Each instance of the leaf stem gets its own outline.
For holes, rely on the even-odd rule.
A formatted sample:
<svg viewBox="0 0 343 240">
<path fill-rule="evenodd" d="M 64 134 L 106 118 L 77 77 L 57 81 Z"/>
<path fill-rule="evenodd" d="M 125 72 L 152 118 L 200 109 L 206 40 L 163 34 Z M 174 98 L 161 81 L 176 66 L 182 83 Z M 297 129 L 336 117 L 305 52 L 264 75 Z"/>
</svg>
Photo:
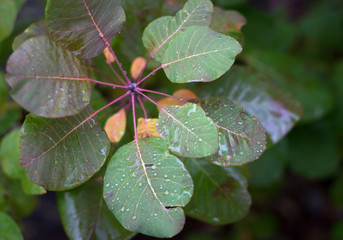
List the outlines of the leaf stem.
<svg viewBox="0 0 343 240">
<path fill-rule="evenodd" d="M 154 70 L 149 74 L 142 79 L 138 81 L 136 85 L 137 85 L 137 86 L 148 78 L 152 75 L 153 75 L 164 66 L 162 65 L 159 66 L 159 67 Z"/>
<path fill-rule="evenodd" d="M 104 82 L 103 82 L 96 80 L 88 78 L 79 78 L 74 80 L 82 80 L 86 81 L 85 80 L 96 83 L 103 85 L 114 87 L 119 88 L 128 89 L 128 86 L 124 86 L 110 83 Z"/>
<path fill-rule="evenodd" d="M 108 63 L 109 66 L 111 70 L 114 74 L 121 82 L 122 83 L 125 85 L 127 84 L 125 82 L 115 70 L 111 63 Z"/>
<path fill-rule="evenodd" d="M 158 107 L 163 111 L 167 113 L 169 115 L 170 115 L 169 112 L 168 112 L 161 106 L 156 102 L 144 94 L 138 90 L 136 90 L 137 93 L 141 95 L 154 104 Z"/>
<path fill-rule="evenodd" d="M 138 96 L 137 98 L 140 105 L 144 113 L 145 128 L 145 133 L 146 135 L 148 131 L 147 130 L 147 113 L 143 103 L 141 99 L 141 96 Z"/>
<path fill-rule="evenodd" d="M 153 91 L 151 90 L 138 88 L 137 90 L 138 90 L 142 92 L 147 92 L 155 94 L 162 95 L 168 97 L 173 98 L 177 100 L 184 101 L 182 102 L 188 103 L 188 101 L 181 98 L 176 97 L 172 95 L 166 94 L 161 92 Z"/>
</svg>

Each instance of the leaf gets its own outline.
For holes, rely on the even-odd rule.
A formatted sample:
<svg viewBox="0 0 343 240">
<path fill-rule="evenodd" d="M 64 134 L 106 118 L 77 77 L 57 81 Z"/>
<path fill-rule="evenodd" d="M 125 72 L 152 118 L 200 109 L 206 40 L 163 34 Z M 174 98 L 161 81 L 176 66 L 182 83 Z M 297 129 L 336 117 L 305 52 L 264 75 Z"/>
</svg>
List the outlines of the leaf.
<svg viewBox="0 0 343 240">
<path fill-rule="evenodd" d="M 191 91 L 187 89 L 180 89 L 173 93 L 173 96 L 184 100 L 195 99 L 197 98 L 196 94 Z M 166 97 L 157 102 L 160 106 L 165 107 L 170 106 L 177 105 L 181 106 L 185 104 L 185 102 L 170 97 Z"/>
<path fill-rule="evenodd" d="M 103 52 L 105 56 L 106 60 L 106 63 L 109 64 L 114 63 L 115 61 L 115 59 L 113 55 L 109 49 L 107 46 Z"/>
<path fill-rule="evenodd" d="M 7 70 L 8 74 L 6 80 L 12 88 L 11 95 L 21 106 L 39 116 L 46 117 L 62 117 L 79 113 L 89 102 L 91 94 L 91 87 L 89 81 L 83 81 L 87 76 L 83 73 L 81 63 L 72 53 L 65 50 L 57 45 L 47 37 L 43 36 L 42 37 L 32 38 L 23 43 L 10 57 L 7 64 Z"/>
<path fill-rule="evenodd" d="M 193 157 L 197 158 L 201 157 L 205 157 L 215 153 L 218 149 L 218 132 L 214 123 L 210 118 L 206 117 L 205 112 L 196 104 L 188 103 L 182 106 L 174 106 L 166 107 L 165 111 L 161 111 L 159 115 L 159 119 L 157 123 L 157 132 L 162 138 L 168 142 L 170 150 L 178 155 L 186 157 Z"/>
<path fill-rule="evenodd" d="M 184 32 L 186 30 L 190 27 L 195 26 L 209 26 L 211 20 L 213 8 L 213 4 L 208 0 L 188 0 L 183 9 L 176 13 L 176 16 L 174 17 L 167 16 L 159 18 L 150 23 L 146 28 L 143 33 L 142 41 L 145 47 L 148 51 L 157 61 L 162 62 L 167 48 L 172 40 L 180 33 Z"/>
<path fill-rule="evenodd" d="M 2 71 L 0 71 L 0 114 L 4 114 L 3 113 L 5 110 L 5 106 L 8 99 L 8 88 L 6 83 L 4 79 L 4 75 Z"/>
<path fill-rule="evenodd" d="M 108 44 L 120 30 L 122 24 L 125 20 L 125 14 L 121 5 L 121 0 L 111 0 L 99 1 L 81 0 L 57 1 L 49 0 L 46 7 L 46 20 L 48 29 L 53 39 L 66 48 L 76 54 L 80 54 L 85 58 L 92 58 L 98 56 L 106 48 Z"/>
<path fill-rule="evenodd" d="M 1 166 L 3 171 L 9 178 L 14 179 L 21 179 L 23 190 L 26 194 L 42 194 L 46 193 L 45 189 L 40 186 L 33 183 L 29 181 L 25 173 L 25 169 L 20 166 L 19 161 L 19 139 L 20 129 L 15 129 L 5 136 L 2 141 L 0 147 L 0 154 Z"/>
<path fill-rule="evenodd" d="M 215 82 L 207 84 L 201 92 L 200 95 L 205 98 L 212 96 L 223 96 L 236 103 L 241 105 L 250 114 L 255 116 L 260 122 L 274 143 L 275 143 L 285 136 L 300 118 L 302 111 L 300 103 L 296 100 L 287 91 L 276 86 L 271 79 L 266 76 L 247 67 L 235 66 L 230 72 Z"/>
<path fill-rule="evenodd" d="M 159 136 L 156 129 L 156 125 L 158 120 L 157 118 L 153 118 L 147 119 L 146 123 L 144 118 L 140 118 L 138 119 L 137 130 L 137 134 L 138 138 L 155 137 L 159 137 Z"/>
<path fill-rule="evenodd" d="M 167 144 L 159 138 L 152 138 L 138 139 L 139 149 L 134 141 L 123 146 L 117 151 L 110 161 L 105 175 L 104 184 L 104 197 L 108 206 L 111 211 L 126 229 L 135 232 L 139 232 L 151 236 L 163 238 L 172 237 L 181 231 L 185 220 L 182 208 L 189 202 L 193 192 L 193 184 L 192 179 L 180 160 L 169 153 Z"/>
<path fill-rule="evenodd" d="M 130 72 L 133 79 L 137 79 L 141 73 L 143 69 L 144 69 L 146 64 L 146 60 L 145 59 L 141 57 L 136 57 L 131 66 Z"/>
<path fill-rule="evenodd" d="M 47 189 L 56 191 L 69 189 L 77 186 L 91 178 L 101 167 L 104 163 L 110 150 L 110 144 L 105 133 L 102 129 L 96 118 L 87 119 L 94 111 L 88 105 L 80 114 L 70 117 L 55 119 L 50 119 L 42 118 L 32 115 L 27 116 L 21 131 L 20 152 L 20 163 L 26 170 L 29 179 Z"/>
<path fill-rule="evenodd" d="M 70 239 L 73 240 L 93 239 L 110 240 L 114 239 L 119 240 L 129 239 L 136 234 L 132 233 L 124 229 L 109 210 L 105 204 L 103 198 L 102 187 L 103 181 L 101 176 L 96 176 L 94 178 L 85 184 L 75 189 L 64 192 L 59 192 L 57 195 L 57 199 L 58 207 L 63 225 L 66 232 Z"/>
<path fill-rule="evenodd" d="M 104 129 L 109 139 L 112 143 L 116 143 L 120 142 L 120 141 L 123 136 L 125 132 L 126 126 L 127 121 L 126 116 L 125 108 L 121 108 L 119 112 L 113 115 L 109 118 L 107 120 Z"/>
<path fill-rule="evenodd" d="M 183 160 L 185 167 L 189 170 L 194 181 L 194 194 L 190 203 L 186 206 L 185 211 L 188 216 L 212 224 L 219 224 L 221 225 L 236 222 L 243 218 L 248 212 L 251 202 L 251 198 L 247 188 L 247 180 L 241 168 L 223 168 L 219 166 L 207 163 L 201 160 L 189 158 Z"/>
<path fill-rule="evenodd" d="M 19 227 L 12 218 L 5 213 L 4 212 L 0 212 L 0 223 L 1 221 L 0 228 L 0 235 L 1 239 L 6 240 L 23 240 L 23 236 L 21 234 Z"/>
<path fill-rule="evenodd" d="M 204 159 L 210 162 L 224 167 L 233 166 L 239 166 L 258 159 L 262 154 L 266 148 L 266 137 L 265 132 L 259 121 L 254 117 L 249 115 L 240 105 L 236 104 L 225 98 L 211 98 L 203 107 L 204 110 L 207 116 L 213 120 L 218 129 L 219 137 L 219 149 L 217 153 Z"/>
<path fill-rule="evenodd" d="M 15 21 L 18 10 L 16 6 L 16 5 L 15 1 L 11 0 L 2 0 L 0 6 L 0 14 L 1 18 L 0 31 L 0 42 L 4 39 L 8 37 L 11 33 L 14 26 Z"/>
<path fill-rule="evenodd" d="M 165 53 L 162 66 L 167 76 L 170 81 L 176 83 L 199 82 L 199 81 L 206 82 L 212 81 L 218 78 L 231 68 L 236 55 L 240 53 L 242 49 L 239 43 L 234 39 L 225 35 L 216 32 L 207 27 L 192 27 L 175 37 L 166 50 Z"/>
<path fill-rule="evenodd" d="M 31 24 L 27 29 L 25 29 L 23 33 L 17 36 L 14 40 L 12 46 L 12 48 L 14 51 L 18 49 L 20 46 L 22 44 L 29 39 L 34 37 L 45 36 L 49 36 L 49 34 L 44 20 L 39 22 Z"/>
<path fill-rule="evenodd" d="M 214 7 L 212 16 L 213 16 L 210 27 L 211 28 L 217 32 L 219 32 L 232 37 L 239 41 L 241 44 L 243 41 L 243 35 L 241 32 L 241 28 L 246 24 L 246 20 L 244 16 L 238 12 L 237 11 L 229 10 L 224 10 L 218 7 Z"/>
<path fill-rule="evenodd" d="M 92 97 L 90 101 L 90 105 L 91 105 L 93 109 L 99 109 L 105 106 L 108 102 L 104 97 L 100 91 L 95 88 L 93 88 L 92 91 Z M 110 108 L 107 108 L 102 111 L 101 112 L 102 116 L 106 116 L 110 114 L 111 110 Z M 102 126 L 105 126 L 107 119 L 103 117 L 100 117 L 98 120 Z"/>
</svg>

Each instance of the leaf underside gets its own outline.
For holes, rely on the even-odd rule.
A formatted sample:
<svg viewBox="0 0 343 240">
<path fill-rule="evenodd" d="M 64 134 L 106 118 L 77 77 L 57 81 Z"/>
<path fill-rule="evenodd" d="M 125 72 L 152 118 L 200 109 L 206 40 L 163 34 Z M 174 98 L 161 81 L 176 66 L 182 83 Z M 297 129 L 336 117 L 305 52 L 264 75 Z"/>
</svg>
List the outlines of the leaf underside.
<svg viewBox="0 0 343 240">
<path fill-rule="evenodd" d="M 139 149 L 134 141 L 121 147 L 114 155 L 109 164 L 105 175 L 104 184 L 104 198 L 109 208 L 122 225 L 127 229 L 134 232 L 138 232 L 155 237 L 171 237 L 180 232 L 184 224 L 185 218 L 182 208 L 189 202 L 193 192 L 193 182 L 188 172 L 184 167 L 182 162 L 173 155 L 169 154 L 167 144 L 161 139 L 157 137 L 138 139 Z"/>
<path fill-rule="evenodd" d="M 218 132 L 214 123 L 210 118 L 206 117 L 205 112 L 197 104 L 188 103 L 182 106 L 174 106 L 166 107 L 164 111 L 160 111 L 159 119 L 156 126 L 159 135 L 168 142 L 170 150 L 175 154 L 186 157 L 205 157 L 215 153 L 218 149 Z"/>
<path fill-rule="evenodd" d="M 49 0 L 46 9 L 46 20 L 48 29 L 53 39 L 63 46 L 76 54 L 80 54 L 85 58 L 92 58 L 98 56 L 107 46 L 106 40 L 109 43 L 120 30 L 122 24 L 125 20 L 125 14 L 121 4 L 121 0 L 100 0 L 102 1 L 83 0 L 55 1 Z"/>
<path fill-rule="evenodd" d="M 64 118 L 54 119 L 41 118 L 33 115 L 28 115 L 21 130 L 20 153 L 20 163 L 26 170 L 27 176 L 34 182 L 44 187 L 49 190 L 54 190 L 56 191 L 70 189 L 86 181 L 96 173 L 104 163 L 111 147 L 105 132 L 102 129 L 96 118 L 86 119 L 95 111 L 88 105 L 80 114 L 73 116 Z"/>
<path fill-rule="evenodd" d="M 49 36 L 49 34 L 44 20 L 42 20 L 42 21 L 34 23 L 27 28 L 24 32 L 16 37 L 13 42 L 12 47 L 14 51 L 19 48 L 19 46 L 25 42 L 27 40 L 34 37 L 43 36 Z"/>
<path fill-rule="evenodd" d="M 7 64 L 7 69 L 8 75 L 5 77 L 8 83 L 12 88 L 11 95 L 13 99 L 26 109 L 36 115 L 44 117 L 63 117 L 73 115 L 79 113 L 89 102 L 91 94 L 91 86 L 89 81 L 82 81 L 86 76 L 82 69 L 80 61 L 70 52 L 60 47 L 46 36 L 39 36 L 41 37 L 32 38 L 23 43 L 10 57 Z"/>
<path fill-rule="evenodd" d="M 227 99 L 223 98 L 211 98 L 203 107 L 207 116 L 213 120 L 218 128 L 219 136 L 219 152 L 204 159 L 208 161 L 225 167 L 242 165 L 255 160 L 259 158 L 266 148 L 266 137 L 264 129 L 256 118 L 247 114 L 245 110 L 239 105 L 234 103 Z"/>
</svg>

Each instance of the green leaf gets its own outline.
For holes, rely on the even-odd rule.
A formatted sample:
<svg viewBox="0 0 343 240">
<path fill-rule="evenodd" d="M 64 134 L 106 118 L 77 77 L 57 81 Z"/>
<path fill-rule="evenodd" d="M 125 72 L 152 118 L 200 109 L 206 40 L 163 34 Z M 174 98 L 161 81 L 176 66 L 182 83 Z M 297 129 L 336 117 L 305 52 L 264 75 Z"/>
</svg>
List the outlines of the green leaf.
<svg viewBox="0 0 343 240">
<path fill-rule="evenodd" d="M 219 133 L 219 152 L 204 159 L 218 165 L 226 167 L 231 166 L 239 166 L 258 159 L 262 154 L 266 148 L 266 139 L 265 132 L 259 121 L 254 116 L 250 116 L 240 105 L 236 104 L 225 98 L 212 98 L 202 107 L 206 113 L 206 115 L 214 121 Z"/>
<path fill-rule="evenodd" d="M 71 240 L 95 239 L 108 240 L 114 239 L 119 240 L 129 239 L 136 234 L 132 233 L 124 229 L 109 210 L 105 204 L 103 197 L 102 187 L 103 183 L 102 176 L 96 176 L 94 178 L 85 184 L 75 189 L 65 192 L 61 192 L 57 194 L 57 198 L 58 206 L 64 228 L 67 234 Z"/>
<path fill-rule="evenodd" d="M 241 31 L 241 28 L 246 24 L 246 20 L 244 16 L 239 13 L 239 12 L 231 10 L 224 10 L 218 7 L 214 7 L 213 12 L 213 18 L 211 22 L 210 28 L 211 28 L 217 32 L 219 32 L 232 37 L 239 41 L 241 44 L 243 41 L 243 35 Z"/>
<path fill-rule="evenodd" d="M 16 37 L 13 42 L 12 47 L 14 51 L 19 48 L 21 44 L 22 44 L 27 40 L 34 37 L 43 36 L 47 36 L 49 35 L 46 27 L 45 20 L 38 22 L 31 25 L 21 34 Z"/>
<path fill-rule="evenodd" d="M 247 67 L 235 66 L 230 72 L 215 82 L 204 85 L 204 89 L 200 93 L 204 98 L 208 98 L 211 96 L 222 96 L 226 97 L 232 101 L 243 106 L 248 113 L 257 117 L 260 122 L 274 143 L 278 141 L 285 136 L 300 118 L 302 111 L 300 103 L 296 100 L 285 90 L 278 87 L 266 76 Z"/>
<path fill-rule="evenodd" d="M 201 157 L 205 157 L 215 153 L 218 149 L 218 131 L 216 125 L 211 119 L 207 117 L 204 111 L 197 104 L 188 103 L 182 106 L 174 106 L 166 107 L 164 112 L 160 110 L 159 119 L 156 125 L 157 133 L 168 142 L 170 150 L 178 155 L 186 157 L 193 157 L 197 158 Z"/>
<path fill-rule="evenodd" d="M 176 83 L 199 82 L 197 81 L 207 82 L 212 81 L 218 78 L 230 69 L 235 59 L 235 56 L 240 53 L 242 49 L 239 43 L 234 39 L 228 36 L 216 32 L 207 27 L 190 27 L 183 33 L 175 37 L 166 50 L 164 56 L 162 66 L 167 76 L 172 82 Z"/>
<path fill-rule="evenodd" d="M 150 23 L 146 28 L 143 34 L 143 43 L 146 48 L 153 56 L 157 61 L 162 62 L 167 48 L 172 40 L 180 33 L 184 32 L 186 30 L 190 27 L 195 26 L 209 26 L 211 20 L 213 8 L 213 4 L 208 0 L 188 0 L 183 9 L 176 13 L 175 17 L 168 16 L 159 18 Z"/>
<path fill-rule="evenodd" d="M 65 50 L 57 45 L 47 37 L 42 36 L 35 38 L 31 38 L 21 45 L 11 56 L 7 64 L 7 70 L 8 74 L 6 80 L 12 88 L 11 95 L 18 103 L 28 110 L 39 116 L 46 117 L 62 117 L 77 114 L 88 104 L 91 94 L 91 86 L 89 81 L 82 81 L 87 79 L 86 75 L 83 73 L 80 61 L 70 52 Z"/>
<path fill-rule="evenodd" d="M 0 238 L 3 240 L 23 240 L 19 227 L 12 218 L 5 213 L 1 212 L 0 213 Z"/>
<path fill-rule="evenodd" d="M 0 72 L 0 114 L 2 115 L 5 110 L 5 106 L 8 99 L 8 87 L 5 81 L 3 72 L 1 70 Z"/>
<path fill-rule="evenodd" d="M 193 183 L 191 177 L 181 161 L 173 155 L 169 154 L 167 144 L 158 137 L 138 139 L 139 148 L 135 141 L 121 147 L 114 155 L 109 164 L 105 175 L 104 184 L 104 198 L 109 208 L 123 226 L 130 231 L 137 232 L 156 237 L 164 238 L 173 236 L 180 232 L 184 224 L 185 218 L 182 208 L 189 202 L 193 192 Z"/>
<path fill-rule="evenodd" d="M 1 0 L 0 9 L 1 22 L 0 27 L 0 42 L 11 34 L 12 30 L 13 29 L 17 13 L 17 9 L 15 1 L 11 0 Z"/>
<path fill-rule="evenodd" d="M 199 160 L 190 158 L 188 159 L 183 159 L 186 168 L 189 170 L 194 181 L 194 194 L 190 203 L 186 206 L 185 211 L 188 216 L 213 224 L 229 224 L 240 220 L 247 214 L 251 203 L 251 198 L 247 190 L 247 180 L 243 169 L 239 168 L 224 168 Z"/>
<path fill-rule="evenodd" d="M 98 56 L 104 50 L 114 37 L 120 30 L 122 24 L 125 20 L 125 14 L 121 5 L 121 0 L 109 0 L 101 1 L 81 0 L 59 1 L 49 0 L 46 9 L 46 20 L 48 29 L 53 39 L 66 48 L 76 54 L 80 54 L 85 58 L 92 58 Z"/>
<path fill-rule="evenodd" d="M 49 190 L 64 190 L 72 188 L 86 181 L 94 175 L 101 167 L 104 163 L 110 150 L 110 144 L 105 133 L 102 129 L 96 118 L 87 118 L 95 111 L 88 105 L 80 114 L 73 116 L 64 118 L 54 119 L 41 118 L 33 115 L 28 115 L 21 130 L 20 153 L 20 163 L 26 170 L 29 179 Z"/>
</svg>

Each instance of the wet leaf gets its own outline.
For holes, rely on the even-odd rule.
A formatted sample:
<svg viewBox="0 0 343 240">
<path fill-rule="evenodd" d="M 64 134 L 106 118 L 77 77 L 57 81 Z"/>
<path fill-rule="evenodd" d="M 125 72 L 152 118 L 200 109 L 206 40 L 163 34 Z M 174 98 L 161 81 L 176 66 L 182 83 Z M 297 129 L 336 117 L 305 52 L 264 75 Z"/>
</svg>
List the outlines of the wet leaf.
<svg viewBox="0 0 343 240">
<path fill-rule="evenodd" d="M 239 43 L 234 39 L 228 36 L 216 32 L 207 27 L 190 27 L 184 32 L 175 37 L 166 50 L 165 53 L 162 66 L 169 80 L 175 83 L 200 82 L 207 82 L 212 81 L 218 78 L 230 69 L 235 59 L 236 55 L 240 53 L 242 49 Z"/>
<path fill-rule="evenodd" d="M 14 179 L 20 179 L 22 183 L 23 191 L 27 194 L 43 194 L 46 192 L 44 188 L 31 182 L 26 176 L 24 168 L 20 165 L 19 160 L 20 154 L 19 145 L 19 141 L 20 129 L 15 129 L 5 136 L 2 141 L 0 147 L 0 154 L 1 166 L 3 171 L 9 178 Z"/>
<path fill-rule="evenodd" d="M 120 30 L 122 24 L 125 20 L 125 14 L 121 5 L 121 0 L 111 0 L 99 1 L 81 0 L 59 1 L 49 0 L 46 7 L 46 19 L 48 29 L 54 40 L 55 40 L 64 47 L 77 54 L 81 54 L 85 58 L 92 58 L 98 56 L 107 47 L 107 43 L 109 43 Z"/>
<path fill-rule="evenodd" d="M 159 119 L 155 118 L 146 119 L 146 122 L 144 118 L 139 118 L 138 121 L 137 128 L 137 132 L 138 138 L 155 137 L 159 137 L 158 132 L 157 134 L 156 125 L 158 120 Z"/>
<path fill-rule="evenodd" d="M 247 180 L 245 176 L 244 171 L 239 168 L 224 168 L 196 159 L 188 158 L 190 159 L 183 159 L 186 168 L 189 170 L 194 181 L 194 194 L 190 203 L 185 207 L 186 215 L 211 224 L 227 224 L 239 221 L 241 219 L 247 214 L 251 204 L 251 197 L 247 190 Z"/>
<path fill-rule="evenodd" d="M 143 34 L 143 38 L 142 38 L 144 45 L 150 54 L 153 54 L 153 56 L 157 61 L 162 62 L 167 48 L 172 40 L 180 33 L 184 32 L 186 30 L 190 27 L 195 26 L 209 26 L 211 19 L 212 15 L 213 5 L 210 0 L 188 0 L 183 9 L 176 13 L 176 17 L 167 16 L 159 18 L 150 23 L 146 28 Z"/>
<path fill-rule="evenodd" d="M 173 96 L 184 100 L 195 99 L 197 98 L 196 94 L 191 91 L 187 89 L 180 89 L 173 93 Z M 172 106 L 176 105 L 181 106 L 185 104 L 185 102 L 169 97 L 167 97 L 157 102 L 159 105 L 163 107 Z"/>
<path fill-rule="evenodd" d="M 141 73 L 144 68 L 146 64 L 146 60 L 145 59 L 141 57 L 136 57 L 131 66 L 130 72 L 133 79 L 137 79 Z"/>
<path fill-rule="evenodd" d="M 258 118 L 264 128 L 269 135 L 273 142 L 276 142 L 286 135 L 299 119 L 302 113 L 302 109 L 300 103 L 290 94 L 285 90 L 276 86 L 268 77 L 247 67 L 238 67 L 236 66 L 227 74 L 215 82 L 206 85 L 200 95 L 206 98 L 213 96 L 223 96 L 240 105 L 250 114 Z"/>
<path fill-rule="evenodd" d="M 215 153 L 218 149 L 218 133 L 216 125 L 210 118 L 206 117 L 205 112 L 197 104 L 188 103 L 182 106 L 174 106 L 166 107 L 164 111 L 160 111 L 159 118 L 157 125 L 157 131 L 160 136 L 168 142 L 170 150 L 175 154 L 186 157 L 205 157 Z"/>
<path fill-rule="evenodd" d="M 46 26 L 45 22 L 44 20 L 39 22 L 31 24 L 26 30 L 25 28 L 24 32 L 16 37 L 13 42 L 12 47 L 14 51 L 19 48 L 21 44 L 22 44 L 27 40 L 34 37 L 43 36 L 49 36 Z"/>
<path fill-rule="evenodd" d="M 184 224 L 185 218 L 182 208 L 189 202 L 193 192 L 193 184 L 192 179 L 180 160 L 169 153 L 167 144 L 159 138 L 152 138 L 138 139 L 139 149 L 134 141 L 121 147 L 114 155 L 109 164 L 105 175 L 104 186 L 104 198 L 109 208 L 123 226 L 130 231 L 137 232 L 156 237 L 164 238 L 171 237 L 180 232 Z"/>
<path fill-rule="evenodd" d="M 126 128 L 126 124 L 127 122 L 125 108 L 121 108 L 119 112 L 113 115 L 109 118 L 107 120 L 104 129 L 109 139 L 112 143 L 116 143 L 120 142 L 121 139 L 125 133 Z"/>
<path fill-rule="evenodd" d="M 1 221 L 0 228 L 0 235 L 1 239 L 6 240 L 23 240 L 23 236 L 21 234 L 19 226 L 18 226 L 12 218 L 5 213 L 4 212 L 0 212 L 0 223 Z"/>
<path fill-rule="evenodd" d="M 57 201 L 59 210 L 64 228 L 67 234 L 71 240 L 86 240 L 90 239 L 99 240 L 110 240 L 114 239 L 119 240 L 129 239 L 136 234 L 132 233 L 124 229 L 109 210 L 104 202 L 102 188 L 103 183 L 102 176 L 96 176 L 94 178 L 85 184 L 75 189 L 57 194 Z"/>
<path fill-rule="evenodd" d="M 94 111 L 88 105 L 80 114 L 73 116 L 64 118 L 54 119 L 41 118 L 33 115 L 28 115 L 21 130 L 20 151 L 20 163 L 26 170 L 27 175 L 29 179 L 49 190 L 64 190 L 72 188 L 86 181 L 94 175 L 101 167 L 104 163 L 110 150 L 110 144 L 105 133 L 102 129 L 96 118 L 87 119 Z"/>
<path fill-rule="evenodd" d="M 223 98 L 211 98 L 206 104 L 202 106 L 207 116 L 213 120 L 218 129 L 219 135 L 219 151 L 215 154 L 205 158 L 205 160 L 224 167 L 233 166 L 239 166 L 258 159 L 262 154 L 266 148 L 266 137 L 264 129 L 256 118 L 247 114 L 243 107 L 230 101 L 230 100 Z"/>
<path fill-rule="evenodd" d="M 219 32 L 232 37 L 241 42 L 243 41 L 243 35 L 241 32 L 241 28 L 246 24 L 246 20 L 244 16 L 238 12 L 237 11 L 229 10 L 224 10 L 218 7 L 214 7 L 212 16 L 213 16 L 210 27 L 211 28 L 217 32 Z"/>
<path fill-rule="evenodd" d="M 6 80 L 12 88 L 11 95 L 21 106 L 39 116 L 46 117 L 62 117 L 79 113 L 89 102 L 91 92 L 90 81 L 83 81 L 87 76 L 83 73 L 80 61 L 70 52 L 65 50 L 57 45 L 47 37 L 42 36 L 35 38 L 31 38 L 21 45 L 10 57 L 7 64 L 7 73 Z"/>
</svg>

